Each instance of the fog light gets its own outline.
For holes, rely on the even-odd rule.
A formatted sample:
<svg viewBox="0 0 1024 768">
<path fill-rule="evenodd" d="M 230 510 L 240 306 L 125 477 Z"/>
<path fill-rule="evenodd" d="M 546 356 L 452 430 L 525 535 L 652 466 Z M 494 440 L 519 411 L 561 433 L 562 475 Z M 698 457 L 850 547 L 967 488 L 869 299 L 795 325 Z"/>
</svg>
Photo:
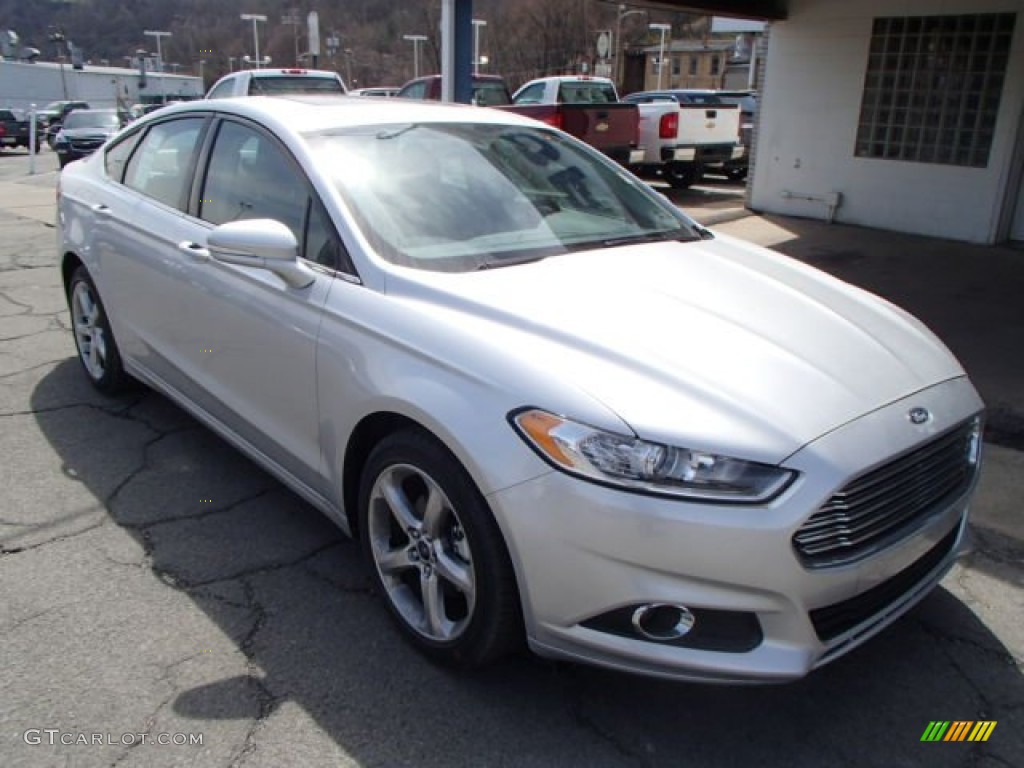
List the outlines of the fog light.
<svg viewBox="0 0 1024 768">
<path fill-rule="evenodd" d="M 693 614 L 685 607 L 669 604 L 656 603 L 640 606 L 632 613 L 632 625 L 636 632 L 645 638 L 652 641 L 665 642 L 676 640 L 688 634 L 695 625 L 696 620 Z"/>
</svg>

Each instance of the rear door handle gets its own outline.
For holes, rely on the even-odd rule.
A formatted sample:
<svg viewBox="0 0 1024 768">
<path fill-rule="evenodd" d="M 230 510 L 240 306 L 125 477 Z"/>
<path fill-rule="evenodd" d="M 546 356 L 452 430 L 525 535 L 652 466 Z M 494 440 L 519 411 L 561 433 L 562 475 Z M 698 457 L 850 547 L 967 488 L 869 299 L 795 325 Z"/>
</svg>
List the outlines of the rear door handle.
<svg viewBox="0 0 1024 768">
<path fill-rule="evenodd" d="M 98 216 L 108 217 L 112 215 L 112 210 L 106 205 L 101 203 L 99 204 L 95 204 L 91 206 L 91 210 Z"/>
<path fill-rule="evenodd" d="M 189 255 L 194 261 L 203 262 L 210 259 L 210 253 L 208 249 L 198 244 L 191 241 L 182 241 L 177 246 L 180 251 Z"/>
</svg>

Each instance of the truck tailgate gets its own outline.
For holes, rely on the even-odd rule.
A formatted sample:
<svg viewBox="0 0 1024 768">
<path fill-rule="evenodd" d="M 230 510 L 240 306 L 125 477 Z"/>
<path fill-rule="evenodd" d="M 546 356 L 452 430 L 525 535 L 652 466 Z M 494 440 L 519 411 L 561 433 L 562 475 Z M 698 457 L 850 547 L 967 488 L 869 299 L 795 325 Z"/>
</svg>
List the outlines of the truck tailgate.
<svg viewBox="0 0 1024 768">
<path fill-rule="evenodd" d="M 693 104 L 680 104 L 680 121 L 678 133 L 681 143 L 702 145 L 711 144 L 735 144 L 739 141 L 740 118 L 739 106 L 732 104 L 717 104 L 713 105 Z"/>
<path fill-rule="evenodd" d="M 608 103 L 597 105 L 582 104 L 528 105 L 507 106 L 499 108 L 537 119 L 561 129 L 602 151 L 626 149 L 637 146 L 638 112 L 636 105 L 624 103 Z"/>
</svg>

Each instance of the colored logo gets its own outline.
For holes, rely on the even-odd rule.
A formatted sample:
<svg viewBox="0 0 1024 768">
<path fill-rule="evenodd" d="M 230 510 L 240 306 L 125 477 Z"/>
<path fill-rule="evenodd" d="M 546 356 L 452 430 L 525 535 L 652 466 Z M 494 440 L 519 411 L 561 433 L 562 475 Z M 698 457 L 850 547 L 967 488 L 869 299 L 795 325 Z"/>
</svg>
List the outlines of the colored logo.
<svg viewBox="0 0 1024 768">
<path fill-rule="evenodd" d="M 998 721 L 930 721 L 920 740 L 924 742 L 933 742 L 938 741 L 959 742 L 967 741 L 974 742 L 988 741 Z"/>
</svg>

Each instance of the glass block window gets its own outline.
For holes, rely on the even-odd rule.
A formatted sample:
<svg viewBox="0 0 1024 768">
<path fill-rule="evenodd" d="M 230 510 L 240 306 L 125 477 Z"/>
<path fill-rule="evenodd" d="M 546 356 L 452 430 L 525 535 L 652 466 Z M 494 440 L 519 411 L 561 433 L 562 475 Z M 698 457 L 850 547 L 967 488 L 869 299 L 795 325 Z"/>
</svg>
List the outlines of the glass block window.
<svg viewBox="0 0 1024 768">
<path fill-rule="evenodd" d="M 875 18 L 855 147 L 856 156 L 985 168 L 989 157 L 1011 45 L 1015 13 L 944 16 Z"/>
</svg>

